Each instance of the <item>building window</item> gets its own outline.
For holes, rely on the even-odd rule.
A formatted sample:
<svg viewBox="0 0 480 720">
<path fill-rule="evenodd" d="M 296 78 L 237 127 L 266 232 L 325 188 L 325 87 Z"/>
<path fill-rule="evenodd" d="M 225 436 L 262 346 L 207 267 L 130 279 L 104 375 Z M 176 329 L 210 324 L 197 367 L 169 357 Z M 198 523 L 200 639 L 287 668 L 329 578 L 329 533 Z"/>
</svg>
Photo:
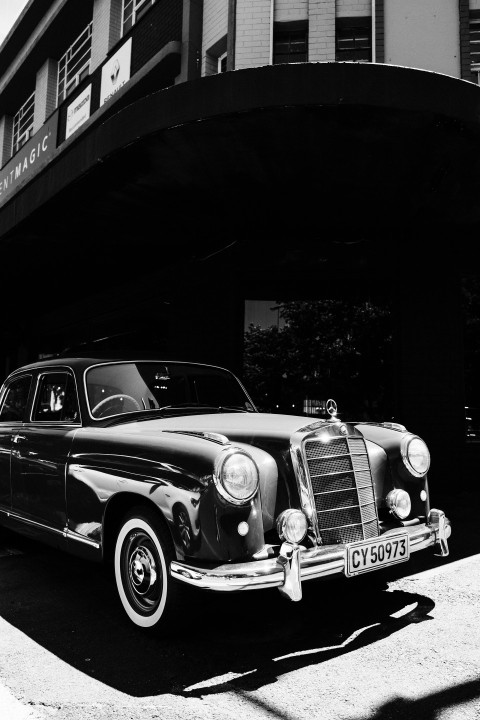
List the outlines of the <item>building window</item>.
<svg viewBox="0 0 480 720">
<path fill-rule="evenodd" d="M 58 72 L 57 97 L 57 105 L 59 105 L 70 93 L 89 73 L 91 53 L 92 31 L 92 23 L 90 23 L 82 32 L 59 61 Z"/>
<path fill-rule="evenodd" d="M 469 24 L 470 44 L 470 49 L 471 71 L 480 78 L 480 14 L 471 11 Z"/>
<path fill-rule="evenodd" d="M 223 35 L 218 41 L 208 48 L 205 54 L 205 59 L 204 74 L 209 76 L 227 71 L 227 35 Z"/>
<path fill-rule="evenodd" d="M 336 19 L 336 61 L 343 61 L 371 62 L 372 54 L 372 36 L 371 17 L 344 17 Z"/>
<path fill-rule="evenodd" d="M 305 23 L 276 23 L 274 27 L 273 50 L 273 64 L 307 62 L 308 58 L 308 29 Z"/>
<path fill-rule="evenodd" d="M 217 73 L 221 73 L 226 72 L 227 68 L 227 54 L 226 52 L 219 57 L 218 56 L 217 63 Z"/>
<path fill-rule="evenodd" d="M 130 29 L 157 0 L 123 0 L 122 23 L 122 32 L 123 34 L 127 33 Z"/>
<path fill-rule="evenodd" d="M 14 116 L 13 124 L 12 155 L 13 155 L 33 136 L 34 118 L 35 92 L 33 92 Z"/>
</svg>

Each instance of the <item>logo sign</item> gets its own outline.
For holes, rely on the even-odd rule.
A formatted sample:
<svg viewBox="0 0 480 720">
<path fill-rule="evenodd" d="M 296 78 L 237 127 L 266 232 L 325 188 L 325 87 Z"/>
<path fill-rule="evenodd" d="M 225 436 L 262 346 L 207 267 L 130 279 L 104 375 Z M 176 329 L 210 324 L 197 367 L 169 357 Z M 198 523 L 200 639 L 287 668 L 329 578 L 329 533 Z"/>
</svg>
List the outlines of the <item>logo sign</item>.
<svg viewBox="0 0 480 720">
<path fill-rule="evenodd" d="M 66 138 L 68 138 L 84 123 L 89 119 L 90 115 L 91 91 L 91 83 L 68 107 L 67 111 L 66 132 Z"/>
<path fill-rule="evenodd" d="M 52 158 L 57 142 L 58 112 L 56 112 L 42 127 L 0 171 L 0 206 L 19 189 L 24 181 L 30 178 L 45 164 Z"/>
<path fill-rule="evenodd" d="M 326 412 L 331 416 L 335 416 L 337 412 L 337 407 L 336 402 L 332 399 L 328 399 L 326 402 Z"/>
<path fill-rule="evenodd" d="M 131 59 L 132 38 L 129 39 L 102 68 L 100 103 L 102 105 L 114 96 L 130 79 Z"/>
</svg>

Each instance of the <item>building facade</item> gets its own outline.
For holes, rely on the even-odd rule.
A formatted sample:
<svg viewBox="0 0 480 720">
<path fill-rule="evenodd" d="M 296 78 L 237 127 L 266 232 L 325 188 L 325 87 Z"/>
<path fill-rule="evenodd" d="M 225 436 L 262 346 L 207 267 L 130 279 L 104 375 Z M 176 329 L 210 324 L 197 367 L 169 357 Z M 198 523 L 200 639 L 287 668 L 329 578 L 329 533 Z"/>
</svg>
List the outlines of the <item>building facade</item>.
<svg viewBox="0 0 480 720">
<path fill-rule="evenodd" d="M 281 63 L 318 62 L 372 62 L 424 69 L 478 83 L 480 68 L 480 0 L 324 0 L 140 0 L 88 0 L 82 3 L 61 0 L 38 3 L 31 0 L 0 49 L 0 165 L 4 168 L 35 135 L 37 151 L 12 172 L 2 172 L 0 204 L 5 202 L 27 173 L 72 136 L 131 98 L 135 85 L 137 94 L 229 70 L 237 70 Z M 56 127 L 46 142 L 41 130 L 54 116 Z"/>
<path fill-rule="evenodd" d="M 170 353 L 240 368 L 246 300 L 364 294 L 392 295 L 395 308 L 395 413 L 429 440 L 445 422 L 454 421 L 457 445 L 463 433 L 463 368 L 459 285 L 462 274 L 471 270 L 474 241 L 480 225 L 476 164 L 480 142 L 480 0 L 81 0 L 30 0 L 0 48 L 0 241 L 4 270 L 0 365 L 2 376 L 26 361 L 110 338 L 110 348 L 153 352 L 166 347 Z"/>
</svg>

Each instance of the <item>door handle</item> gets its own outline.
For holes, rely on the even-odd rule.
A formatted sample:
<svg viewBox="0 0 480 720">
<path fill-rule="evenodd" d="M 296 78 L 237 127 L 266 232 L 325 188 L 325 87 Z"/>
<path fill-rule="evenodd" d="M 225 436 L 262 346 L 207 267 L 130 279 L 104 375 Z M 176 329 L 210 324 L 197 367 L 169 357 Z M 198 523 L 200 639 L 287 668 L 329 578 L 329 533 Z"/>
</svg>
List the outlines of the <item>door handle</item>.
<svg viewBox="0 0 480 720">
<path fill-rule="evenodd" d="M 12 439 L 13 443 L 18 444 L 20 441 L 28 439 L 24 436 L 19 434 L 15 434 Z"/>
</svg>

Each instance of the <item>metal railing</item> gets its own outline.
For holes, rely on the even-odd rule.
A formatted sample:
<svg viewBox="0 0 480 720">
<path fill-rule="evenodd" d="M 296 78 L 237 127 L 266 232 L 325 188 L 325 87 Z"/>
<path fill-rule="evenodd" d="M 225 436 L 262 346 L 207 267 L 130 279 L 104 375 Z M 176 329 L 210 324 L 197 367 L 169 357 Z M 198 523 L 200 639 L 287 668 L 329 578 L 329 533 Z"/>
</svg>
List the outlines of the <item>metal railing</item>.
<svg viewBox="0 0 480 720">
<path fill-rule="evenodd" d="M 34 120 L 35 94 L 35 90 L 28 98 L 15 115 L 13 121 L 12 154 L 13 155 L 28 141 L 33 134 Z"/>
<path fill-rule="evenodd" d="M 57 106 L 61 103 L 78 84 L 89 74 L 91 54 L 92 34 L 92 22 L 90 22 L 69 48 L 59 61 L 58 70 L 57 95 Z"/>
</svg>

